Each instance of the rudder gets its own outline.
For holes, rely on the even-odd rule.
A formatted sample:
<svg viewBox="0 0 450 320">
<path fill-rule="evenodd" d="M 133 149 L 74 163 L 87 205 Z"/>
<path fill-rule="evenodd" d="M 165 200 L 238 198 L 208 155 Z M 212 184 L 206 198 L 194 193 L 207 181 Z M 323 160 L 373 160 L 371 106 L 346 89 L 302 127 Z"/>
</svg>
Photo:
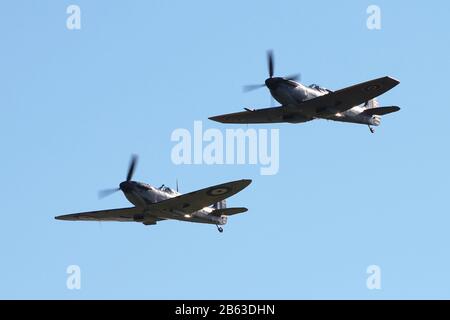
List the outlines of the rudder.
<svg viewBox="0 0 450 320">
<path fill-rule="evenodd" d="M 213 208 L 217 210 L 220 209 L 225 209 L 227 208 L 226 204 L 226 200 L 225 199 L 223 200 L 218 202 L 213 205 Z"/>
</svg>

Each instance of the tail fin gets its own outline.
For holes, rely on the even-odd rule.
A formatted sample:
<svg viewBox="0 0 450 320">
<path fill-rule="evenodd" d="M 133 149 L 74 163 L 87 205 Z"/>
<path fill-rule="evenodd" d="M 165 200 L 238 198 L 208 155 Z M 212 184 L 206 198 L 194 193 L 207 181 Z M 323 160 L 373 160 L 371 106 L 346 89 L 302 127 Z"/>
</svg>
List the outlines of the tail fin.
<svg viewBox="0 0 450 320">
<path fill-rule="evenodd" d="M 224 209 L 228 206 L 226 206 L 226 201 L 225 199 L 221 201 L 214 204 L 213 207 L 213 208 L 217 210 L 218 209 Z"/>
<path fill-rule="evenodd" d="M 364 104 L 365 109 L 366 108 L 367 109 L 371 109 L 378 108 L 379 106 L 379 104 L 376 98 L 369 100 Z"/>
</svg>

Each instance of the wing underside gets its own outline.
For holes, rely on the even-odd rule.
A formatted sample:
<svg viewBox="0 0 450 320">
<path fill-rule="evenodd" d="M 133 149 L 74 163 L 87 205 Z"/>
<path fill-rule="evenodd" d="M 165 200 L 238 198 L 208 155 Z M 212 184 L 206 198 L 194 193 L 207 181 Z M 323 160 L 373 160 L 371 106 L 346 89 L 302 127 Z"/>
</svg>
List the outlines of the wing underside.
<svg viewBox="0 0 450 320">
<path fill-rule="evenodd" d="M 279 106 L 281 107 L 276 107 L 245 111 L 241 112 L 227 114 L 211 117 L 208 119 L 215 121 L 223 123 L 237 123 L 248 124 L 252 123 L 256 124 L 261 123 L 280 123 L 287 122 L 294 123 L 305 122 L 313 119 L 310 117 L 306 117 L 297 111 L 287 107 Z"/>
<path fill-rule="evenodd" d="M 128 208 L 124 208 L 105 210 L 94 211 L 71 214 L 63 215 L 54 218 L 58 220 L 77 221 L 108 221 L 131 222 L 142 222 L 145 224 L 154 224 L 158 221 L 165 220 L 155 217 L 151 217 L 144 215 L 144 209 L 135 207 Z"/>
</svg>

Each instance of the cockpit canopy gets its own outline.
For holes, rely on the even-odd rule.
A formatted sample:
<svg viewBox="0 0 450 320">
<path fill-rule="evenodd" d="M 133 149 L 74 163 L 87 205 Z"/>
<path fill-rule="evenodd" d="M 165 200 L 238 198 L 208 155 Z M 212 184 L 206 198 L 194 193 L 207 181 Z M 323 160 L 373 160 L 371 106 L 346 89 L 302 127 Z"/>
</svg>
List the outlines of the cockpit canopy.
<svg viewBox="0 0 450 320">
<path fill-rule="evenodd" d="M 176 191 L 172 189 L 171 188 L 164 185 L 163 185 L 158 189 L 164 192 L 173 194 L 177 192 Z"/>
<path fill-rule="evenodd" d="M 308 87 L 316 90 L 322 92 L 330 92 L 329 90 L 316 84 L 312 84 L 308 86 Z"/>
<path fill-rule="evenodd" d="M 175 193 L 175 190 L 172 189 L 168 187 L 165 187 L 164 190 L 165 192 L 170 193 Z"/>
</svg>

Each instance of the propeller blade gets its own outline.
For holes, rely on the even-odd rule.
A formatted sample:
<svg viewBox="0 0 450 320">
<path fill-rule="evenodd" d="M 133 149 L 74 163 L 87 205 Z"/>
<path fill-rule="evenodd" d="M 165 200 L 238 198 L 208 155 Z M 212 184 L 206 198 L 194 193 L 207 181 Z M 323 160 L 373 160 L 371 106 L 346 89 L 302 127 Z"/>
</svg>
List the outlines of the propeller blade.
<svg viewBox="0 0 450 320">
<path fill-rule="evenodd" d="M 179 192 L 178 179 L 176 179 L 176 191 Z"/>
<path fill-rule="evenodd" d="M 252 91 L 263 87 L 266 85 L 264 84 L 258 84 L 256 85 L 247 85 L 243 87 L 243 91 L 246 92 Z"/>
<path fill-rule="evenodd" d="M 113 189 L 106 189 L 99 191 L 98 196 L 101 199 L 110 195 L 118 191 L 120 191 L 120 188 L 115 188 Z"/>
<path fill-rule="evenodd" d="M 274 73 L 274 66 L 273 57 L 273 53 L 270 49 L 267 53 L 268 65 L 269 77 L 272 78 Z"/>
<path fill-rule="evenodd" d="M 299 81 L 300 81 L 301 77 L 301 74 L 294 74 L 296 75 L 291 75 L 283 78 L 286 80 Z"/>
<path fill-rule="evenodd" d="M 128 171 L 126 180 L 127 182 L 131 180 L 134 173 L 135 168 L 137 161 L 137 156 L 135 155 L 133 155 L 131 159 L 131 160 Z"/>
</svg>

